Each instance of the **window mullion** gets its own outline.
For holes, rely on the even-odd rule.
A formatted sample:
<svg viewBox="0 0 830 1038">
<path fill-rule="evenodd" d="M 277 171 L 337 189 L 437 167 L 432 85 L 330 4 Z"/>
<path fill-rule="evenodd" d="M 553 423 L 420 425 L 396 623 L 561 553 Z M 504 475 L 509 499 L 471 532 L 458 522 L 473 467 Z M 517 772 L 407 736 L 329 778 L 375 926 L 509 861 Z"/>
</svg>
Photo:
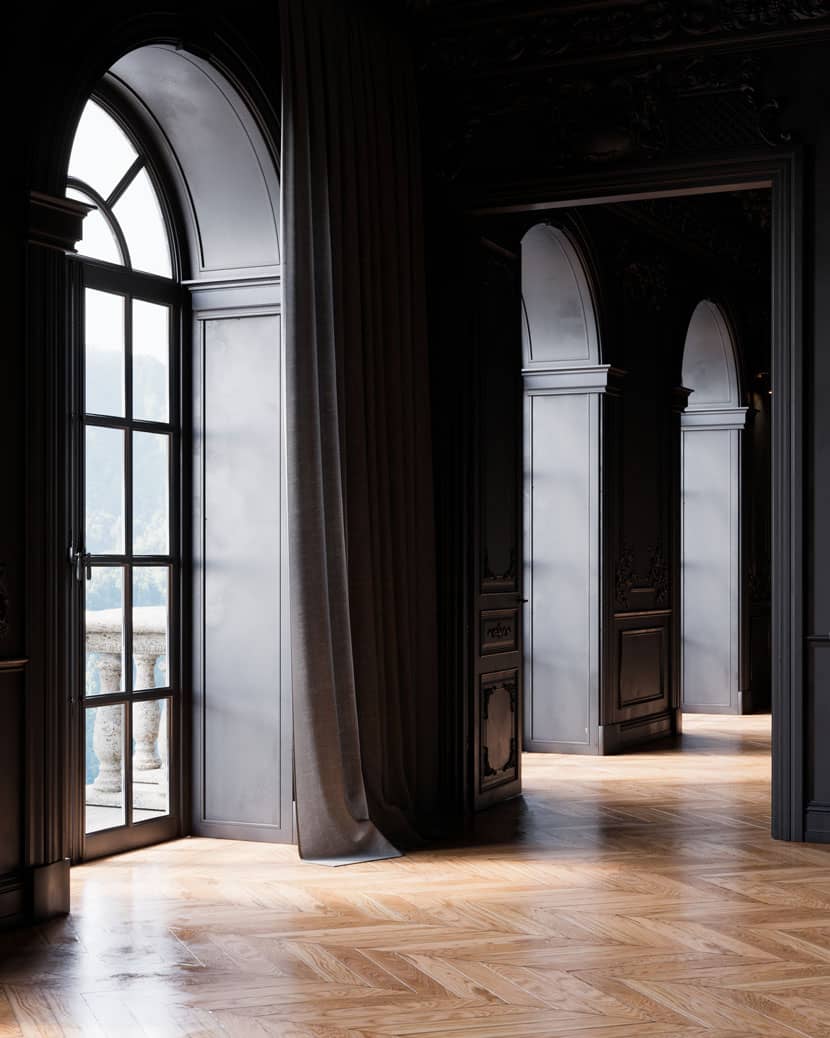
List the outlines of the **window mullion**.
<svg viewBox="0 0 830 1038">
<path fill-rule="evenodd" d="M 111 210 L 133 181 L 145 164 L 143 159 L 140 155 L 135 160 L 118 183 L 116 185 L 106 200 L 106 206 Z"/>
<path fill-rule="evenodd" d="M 127 295 L 125 301 L 125 332 L 124 336 L 125 348 L 125 403 L 126 427 L 125 438 L 124 535 L 125 539 L 124 602 L 125 677 L 124 686 L 129 693 L 133 690 L 133 626 L 132 622 L 133 610 L 133 581 L 132 577 L 133 535 L 133 442 L 132 426 L 133 412 L 132 309 L 133 300 L 131 295 Z"/>
</svg>

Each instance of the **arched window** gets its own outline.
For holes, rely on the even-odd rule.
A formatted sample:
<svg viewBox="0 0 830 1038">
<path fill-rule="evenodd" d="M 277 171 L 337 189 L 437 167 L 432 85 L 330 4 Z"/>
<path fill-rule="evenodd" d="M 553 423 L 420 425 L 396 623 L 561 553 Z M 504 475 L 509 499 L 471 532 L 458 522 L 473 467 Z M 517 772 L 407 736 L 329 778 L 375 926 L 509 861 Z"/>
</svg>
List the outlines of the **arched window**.
<svg viewBox="0 0 830 1038">
<path fill-rule="evenodd" d="M 77 248 L 82 255 L 167 278 L 172 278 L 172 261 L 169 235 L 146 159 L 111 115 L 96 100 L 90 100 L 85 107 L 76 133 L 70 158 L 67 196 L 95 207 L 84 223 L 84 236 Z"/>
<path fill-rule="evenodd" d="M 170 750 L 180 726 L 181 679 L 178 620 L 174 606 L 181 596 L 179 355 L 182 289 L 173 276 L 177 252 L 155 177 L 136 135 L 96 98 L 88 100 L 79 122 L 69 162 L 67 195 L 90 206 L 78 247 L 77 348 L 75 356 L 75 529 L 82 531 L 74 547 L 82 650 L 78 655 L 84 753 L 83 837 L 86 857 L 174 834 L 178 821 L 172 808 Z"/>
<path fill-rule="evenodd" d="M 89 207 L 71 281 L 76 287 L 72 557 L 75 571 L 74 682 L 79 765 L 74 857 L 87 858 L 185 833 L 277 841 L 293 839 L 291 714 L 284 483 L 283 406 L 277 124 L 252 107 L 252 83 L 238 84 L 211 62 L 170 44 L 151 44 L 128 52 L 113 64 L 80 115 L 68 163 L 66 195 Z"/>
</svg>

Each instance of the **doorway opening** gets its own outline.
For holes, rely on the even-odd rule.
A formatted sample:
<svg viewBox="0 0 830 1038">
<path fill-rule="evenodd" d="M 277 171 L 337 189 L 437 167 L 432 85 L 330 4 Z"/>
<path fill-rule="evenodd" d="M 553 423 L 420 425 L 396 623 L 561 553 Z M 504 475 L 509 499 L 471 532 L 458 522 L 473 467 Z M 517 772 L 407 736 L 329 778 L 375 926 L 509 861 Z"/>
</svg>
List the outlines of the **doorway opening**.
<svg viewBox="0 0 830 1038">
<path fill-rule="evenodd" d="M 749 657 L 755 656 L 756 701 L 769 707 L 768 688 L 757 687 L 769 669 L 769 641 L 750 639 L 749 573 L 769 572 L 769 527 L 755 514 L 769 507 L 769 440 L 745 438 L 745 427 L 754 413 L 741 391 L 769 369 L 769 192 L 739 193 L 597 207 L 535 223 L 521 238 L 524 518 L 525 746 L 530 751 L 618 753 L 682 731 L 682 711 L 740 713 L 752 703 Z M 760 406 L 760 430 L 769 430 L 768 397 Z M 738 341 L 743 344 L 749 371 L 743 371 Z"/>
<path fill-rule="evenodd" d="M 793 434 L 792 409 L 798 407 L 798 389 L 789 381 L 792 314 L 775 250 L 788 254 L 787 193 L 773 182 L 746 178 L 731 185 L 636 192 L 586 199 L 479 211 L 482 252 L 514 271 L 516 325 L 521 327 L 522 431 L 515 450 L 522 491 L 519 556 L 524 562 L 516 623 L 524 652 L 513 679 L 522 690 L 525 751 L 565 754 L 649 753 L 683 736 L 685 711 L 692 744 L 705 723 L 709 739 L 719 723 L 704 715 L 773 714 L 773 835 L 798 838 L 801 822 L 792 805 L 800 754 L 790 741 L 790 705 L 800 686 L 773 664 L 791 630 L 798 577 L 787 567 L 793 585 L 782 581 L 791 505 L 780 497 L 790 462 L 781 452 Z M 481 548 L 492 556 L 496 533 L 506 544 L 511 531 L 490 496 L 485 494 Z M 480 472 L 485 487 L 498 461 L 482 430 Z M 498 404 L 483 381 L 481 414 L 495 414 Z M 491 737 L 489 715 L 482 720 L 482 745 Z M 479 686 L 487 675 L 482 638 Z M 723 720 L 725 739 L 741 723 Z M 497 652 L 487 655 L 487 668 L 500 666 Z M 776 414 L 772 424 L 772 391 L 777 377 Z M 538 770 L 531 755 L 522 766 Z"/>
</svg>

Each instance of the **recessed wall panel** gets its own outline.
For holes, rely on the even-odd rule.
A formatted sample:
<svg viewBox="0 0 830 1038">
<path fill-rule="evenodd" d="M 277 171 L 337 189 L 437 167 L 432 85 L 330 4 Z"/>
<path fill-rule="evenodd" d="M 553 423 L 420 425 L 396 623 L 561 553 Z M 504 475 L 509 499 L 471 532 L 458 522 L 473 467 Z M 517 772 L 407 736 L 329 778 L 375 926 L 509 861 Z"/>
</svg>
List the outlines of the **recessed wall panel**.
<svg viewBox="0 0 830 1038">
<path fill-rule="evenodd" d="M 281 442 L 280 327 L 277 315 L 208 320 L 205 324 L 204 345 L 203 585 L 204 659 L 202 717 L 203 814 L 206 821 L 280 826 L 280 736 Z"/>
<path fill-rule="evenodd" d="M 728 429 L 693 429 L 684 430 L 682 436 L 682 681 L 684 709 L 736 709 L 739 675 L 739 561 L 738 454 L 739 432 Z"/>
<path fill-rule="evenodd" d="M 597 396 L 590 394 L 539 394 L 525 394 L 526 452 L 525 516 L 526 520 L 525 569 L 526 606 L 525 661 L 527 738 L 531 748 L 544 748 L 547 743 L 588 745 L 590 741 L 590 707 L 597 683 L 596 643 L 598 635 L 596 549 L 598 537 L 598 511 Z"/>
</svg>

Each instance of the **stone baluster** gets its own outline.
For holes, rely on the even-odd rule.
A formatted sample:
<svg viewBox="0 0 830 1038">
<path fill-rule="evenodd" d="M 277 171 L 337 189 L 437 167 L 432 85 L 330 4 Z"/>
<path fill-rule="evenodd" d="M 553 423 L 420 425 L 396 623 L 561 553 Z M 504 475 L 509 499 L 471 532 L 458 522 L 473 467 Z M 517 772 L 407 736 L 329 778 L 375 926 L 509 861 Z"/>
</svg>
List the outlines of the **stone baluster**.
<svg viewBox="0 0 830 1038">
<path fill-rule="evenodd" d="M 133 709 L 133 737 L 135 744 L 133 766 L 136 771 L 150 771 L 160 769 L 163 764 L 157 750 L 161 710 L 160 700 L 137 702 Z M 141 689 L 152 688 L 154 684 L 153 675 L 157 655 L 142 654 L 136 656 L 137 674 L 136 688 Z"/>
<path fill-rule="evenodd" d="M 123 707 L 119 705 L 97 707 L 93 735 L 93 747 L 99 762 L 99 772 L 93 783 L 94 790 L 104 793 L 119 793 L 122 788 L 123 754 Z M 101 694 L 120 690 L 122 665 L 120 652 L 100 652 L 95 663 L 99 674 Z"/>
</svg>

